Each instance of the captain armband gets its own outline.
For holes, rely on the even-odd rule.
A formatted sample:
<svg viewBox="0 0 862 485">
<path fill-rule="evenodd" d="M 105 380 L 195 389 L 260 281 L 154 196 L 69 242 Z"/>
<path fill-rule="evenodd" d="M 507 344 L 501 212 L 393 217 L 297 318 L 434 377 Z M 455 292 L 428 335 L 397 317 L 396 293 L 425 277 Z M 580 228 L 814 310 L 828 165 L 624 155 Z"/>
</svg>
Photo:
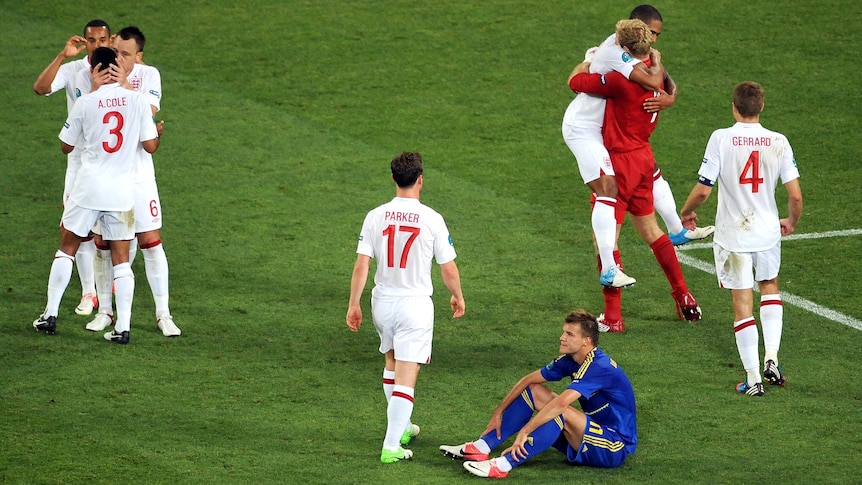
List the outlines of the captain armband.
<svg viewBox="0 0 862 485">
<path fill-rule="evenodd" d="M 715 182 L 703 176 L 699 176 L 699 178 L 698 182 L 703 185 L 710 187 L 713 187 L 714 183 Z"/>
</svg>

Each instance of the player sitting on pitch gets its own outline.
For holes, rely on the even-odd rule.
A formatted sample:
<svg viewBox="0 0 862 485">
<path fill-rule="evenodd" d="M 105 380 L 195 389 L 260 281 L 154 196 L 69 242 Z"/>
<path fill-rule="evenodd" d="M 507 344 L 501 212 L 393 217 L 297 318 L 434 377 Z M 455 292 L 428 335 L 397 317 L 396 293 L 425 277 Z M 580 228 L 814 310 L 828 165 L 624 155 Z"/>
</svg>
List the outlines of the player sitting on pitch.
<svg viewBox="0 0 862 485">
<path fill-rule="evenodd" d="M 632 385 L 617 363 L 596 346 L 599 338 L 598 325 L 594 316 L 583 310 L 577 310 L 566 316 L 560 341 L 560 356 L 542 368 L 524 376 L 516 383 L 493 412 L 487 426 L 478 440 L 455 446 L 443 445 L 439 449 L 448 457 L 466 460 L 463 466 L 471 473 L 480 477 L 503 478 L 515 467 L 552 446 L 563 453 L 569 462 L 589 466 L 608 468 L 619 467 L 635 449 L 637 441 L 635 400 Z M 558 381 L 568 377 L 573 380 L 559 396 L 542 384 L 549 381 Z M 489 459 L 490 452 L 516 433 L 514 443 L 497 458 Z M 580 402 L 581 411 L 571 406 L 576 399 Z"/>
</svg>

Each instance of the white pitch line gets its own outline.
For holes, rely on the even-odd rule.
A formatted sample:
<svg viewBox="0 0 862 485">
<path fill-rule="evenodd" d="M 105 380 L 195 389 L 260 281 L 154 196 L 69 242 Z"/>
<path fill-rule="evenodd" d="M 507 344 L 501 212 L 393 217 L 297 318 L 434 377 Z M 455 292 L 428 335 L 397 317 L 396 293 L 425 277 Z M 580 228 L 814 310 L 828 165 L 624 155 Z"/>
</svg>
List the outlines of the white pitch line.
<svg viewBox="0 0 862 485">
<path fill-rule="evenodd" d="M 782 238 L 782 242 L 792 240 L 811 239 L 839 237 L 862 235 L 862 229 L 849 229 L 851 230 L 831 231 L 818 233 L 794 234 Z M 712 242 L 702 242 L 700 243 L 690 243 L 677 247 L 677 251 L 682 251 L 698 249 L 712 248 Z"/>
<path fill-rule="evenodd" d="M 795 295 L 781 291 L 782 301 L 803 309 L 815 314 L 858 330 L 862 331 L 862 321 L 836 311 Z M 713 243 L 691 243 L 677 248 L 678 260 L 682 263 L 710 274 L 715 275 L 715 269 L 714 265 L 682 253 L 683 250 L 711 248 Z M 781 241 L 801 239 L 808 239 L 862 235 L 862 229 L 852 229 L 854 230 L 834 231 L 820 233 L 796 234 L 783 238 Z"/>
</svg>

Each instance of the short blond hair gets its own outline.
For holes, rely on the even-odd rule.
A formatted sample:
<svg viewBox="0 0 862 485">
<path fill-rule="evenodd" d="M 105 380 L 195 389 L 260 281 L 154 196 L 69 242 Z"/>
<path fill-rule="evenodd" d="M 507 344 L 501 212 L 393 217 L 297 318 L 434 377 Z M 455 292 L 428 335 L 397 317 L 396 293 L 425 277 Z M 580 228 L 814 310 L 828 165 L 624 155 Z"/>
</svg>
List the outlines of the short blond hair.
<svg viewBox="0 0 862 485">
<path fill-rule="evenodd" d="M 622 47 L 627 47 L 633 56 L 640 58 L 648 56 L 653 42 L 653 35 L 646 23 L 638 19 L 625 19 L 616 23 L 616 35 L 618 44 Z"/>
</svg>

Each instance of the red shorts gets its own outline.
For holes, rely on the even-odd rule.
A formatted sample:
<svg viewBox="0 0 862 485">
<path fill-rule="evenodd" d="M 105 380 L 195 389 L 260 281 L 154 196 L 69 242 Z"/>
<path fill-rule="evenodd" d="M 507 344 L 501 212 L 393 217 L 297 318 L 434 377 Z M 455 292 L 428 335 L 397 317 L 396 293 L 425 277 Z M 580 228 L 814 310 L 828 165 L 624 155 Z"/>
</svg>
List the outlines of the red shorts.
<svg viewBox="0 0 862 485">
<path fill-rule="evenodd" d="M 642 148 L 627 152 L 610 152 L 611 160 L 616 174 L 615 176 L 618 188 L 616 216 L 618 224 L 623 222 L 626 211 L 635 216 L 646 216 L 654 212 L 653 188 L 654 184 L 655 160 L 651 147 L 648 145 Z"/>
</svg>

